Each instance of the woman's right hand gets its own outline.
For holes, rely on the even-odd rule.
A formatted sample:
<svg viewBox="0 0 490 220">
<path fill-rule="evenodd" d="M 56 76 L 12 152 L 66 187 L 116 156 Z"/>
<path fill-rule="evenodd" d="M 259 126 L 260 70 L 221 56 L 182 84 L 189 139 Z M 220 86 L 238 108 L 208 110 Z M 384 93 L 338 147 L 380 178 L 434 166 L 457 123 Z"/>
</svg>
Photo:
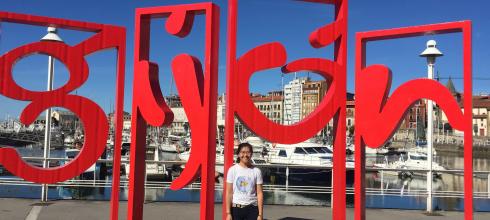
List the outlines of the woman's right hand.
<svg viewBox="0 0 490 220">
<path fill-rule="evenodd" d="M 227 214 L 226 220 L 232 220 L 232 215 L 231 214 Z"/>
</svg>

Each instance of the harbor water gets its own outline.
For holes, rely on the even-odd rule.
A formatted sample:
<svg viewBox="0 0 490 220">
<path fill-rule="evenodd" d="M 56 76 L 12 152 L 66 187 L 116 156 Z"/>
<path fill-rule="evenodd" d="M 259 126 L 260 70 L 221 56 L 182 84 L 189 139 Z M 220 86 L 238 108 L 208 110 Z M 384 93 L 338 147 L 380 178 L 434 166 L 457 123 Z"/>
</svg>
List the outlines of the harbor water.
<svg viewBox="0 0 490 220">
<path fill-rule="evenodd" d="M 425 176 L 405 178 L 376 171 L 366 173 L 366 186 L 368 192 L 366 198 L 366 207 L 373 208 L 426 209 L 426 190 L 427 180 Z M 329 206 L 331 202 L 331 195 L 327 186 L 319 184 L 311 184 L 307 182 L 291 181 L 286 189 L 283 183 L 271 177 L 274 172 L 269 171 L 265 179 L 265 204 L 298 205 L 310 205 Z M 85 180 L 87 185 L 79 186 L 58 185 L 49 187 L 48 198 L 52 200 L 66 199 L 83 200 L 110 200 L 112 175 L 108 167 L 107 175 L 96 177 L 97 181 L 90 185 L 92 179 Z M 463 210 L 464 200 L 462 195 L 464 182 L 462 173 L 442 173 L 439 178 L 433 178 L 434 196 L 434 210 Z M 151 186 L 146 189 L 146 201 L 172 201 L 199 202 L 199 184 L 191 185 L 185 189 L 175 191 L 168 189 L 168 181 L 151 181 Z M 0 197 L 9 198 L 40 198 L 41 192 L 41 185 L 18 181 L 19 179 L 10 175 L 5 171 L 1 175 Z M 475 211 L 490 211 L 490 196 L 488 175 L 480 175 L 476 174 L 473 180 L 475 196 L 474 201 Z M 434 160 L 448 169 L 463 169 L 463 158 L 457 155 L 438 153 Z M 474 158 L 474 171 L 490 171 L 490 159 Z M 35 157 L 42 156 L 42 148 L 16 148 L 23 157 Z M 367 164 L 380 162 L 386 160 L 392 161 L 399 160 L 400 155 L 383 156 L 382 155 L 367 157 Z M 120 200 L 128 200 L 128 188 L 126 175 L 122 174 L 121 179 Z M 176 153 L 161 152 L 161 160 L 173 161 L 178 160 Z M 217 182 L 215 198 L 216 202 L 222 202 L 222 183 Z M 52 150 L 49 155 L 54 158 L 64 158 L 64 150 Z M 347 199 L 348 206 L 353 206 L 353 195 L 348 192 Z M 292 181 L 296 178 L 302 179 L 301 173 L 296 177 L 294 173 L 289 176 Z M 347 180 L 348 187 L 352 187 L 353 180 Z M 370 189 L 376 189 L 376 193 L 370 193 Z M 316 172 L 330 172 L 325 170 L 317 170 Z M 446 192 L 438 196 L 437 192 Z"/>
</svg>

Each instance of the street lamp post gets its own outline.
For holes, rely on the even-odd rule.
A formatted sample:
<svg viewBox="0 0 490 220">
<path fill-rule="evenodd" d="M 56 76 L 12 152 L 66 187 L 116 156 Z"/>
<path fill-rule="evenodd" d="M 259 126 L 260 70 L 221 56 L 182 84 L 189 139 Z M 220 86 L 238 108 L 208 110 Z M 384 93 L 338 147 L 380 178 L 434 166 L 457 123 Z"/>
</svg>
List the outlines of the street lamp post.
<svg viewBox="0 0 490 220">
<path fill-rule="evenodd" d="M 50 149 L 51 127 L 51 107 L 46 110 L 45 128 L 44 147 L 44 153 L 43 168 L 49 167 L 49 161 L 48 161 Z M 54 59 L 51 55 L 48 58 L 48 74 L 47 91 L 51 91 L 53 88 L 54 66 Z M 47 30 L 48 33 L 40 40 L 45 41 L 64 42 L 57 34 L 57 29 L 54 27 L 48 27 Z M 42 184 L 42 191 L 41 198 L 42 202 L 46 202 L 48 195 L 48 189 L 47 184 Z"/>
<path fill-rule="evenodd" d="M 416 109 L 415 118 L 415 135 L 414 140 L 415 146 L 417 146 L 418 136 L 418 124 L 419 108 L 418 104 L 416 104 L 416 108 L 415 111 Z"/>
<path fill-rule="evenodd" d="M 428 123 L 427 126 L 427 137 L 428 163 L 427 184 L 428 195 L 427 198 L 427 212 L 433 212 L 432 195 L 432 172 L 433 150 L 433 101 L 428 99 L 427 110 Z M 422 57 L 426 57 L 427 61 L 428 69 L 428 78 L 433 80 L 434 72 L 434 65 L 437 57 L 444 55 L 436 48 L 436 41 L 430 39 L 427 43 L 427 48 L 419 55 Z"/>
</svg>

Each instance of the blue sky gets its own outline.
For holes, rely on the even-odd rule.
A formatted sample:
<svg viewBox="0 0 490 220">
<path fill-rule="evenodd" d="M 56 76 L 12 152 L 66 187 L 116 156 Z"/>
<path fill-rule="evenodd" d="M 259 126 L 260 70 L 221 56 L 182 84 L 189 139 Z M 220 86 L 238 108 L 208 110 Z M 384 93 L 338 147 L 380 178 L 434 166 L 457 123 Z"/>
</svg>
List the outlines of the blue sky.
<svg viewBox="0 0 490 220">
<path fill-rule="evenodd" d="M 348 90 L 354 93 L 354 37 L 357 32 L 454 21 L 473 20 L 473 73 L 475 77 L 489 78 L 490 62 L 490 15 L 485 11 L 490 5 L 487 1 L 464 1 L 424 0 L 402 1 L 379 0 L 371 1 L 351 0 L 349 4 L 348 49 Z M 288 0 L 241 0 L 239 4 L 238 45 L 238 56 L 258 45 L 275 41 L 283 43 L 288 53 L 288 62 L 303 57 L 323 57 L 332 58 L 332 46 L 318 50 L 310 47 L 307 40 L 310 33 L 315 28 L 333 21 L 333 6 L 304 3 Z M 125 26 L 127 30 L 127 49 L 125 103 L 125 111 L 131 110 L 132 77 L 133 67 L 134 8 L 197 2 L 203 1 L 178 0 L 106 1 L 16 0 L 1 0 L 0 10 L 14 12 Z M 437 39 L 439 49 L 446 55 L 437 61 L 436 68 L 444 84 L 449 76 L 453 77 L 458 90 L 462 91 L 462 80 L 456 79 L 462 76 L 462 34 L 447 34 L 378 42 L 369 44 L 367 50 L 368 64 L 384 64 L 392 69 L 394 77 L 393 87 L 408 80 L 426 76 L 425 60 L 417 56 L 425 49 L 425 42 L 430 39 Z M 187 39 L 177 39 L 166 34 L 163 27 L 165 20 L 156 20 L 152 22 L 151 59 L 160 65 L 161 88 L 164 94 L 177 93 L 171 79 L 169 65 L 171 58 L 180 53 L 189 53 L 202 58 L 203 51 L 204 21 L 201 16 L 196 18 L 193 30 Z M 87 57 L 91 73 L 89 80 L 77 93 L 95 100 L 108 112 L 114 101 L 115 51 L 105 51 Z M 25 58 L 17 63 L 14 70 L 14 78 L 20 85 L 33 90 L 44 90 L 46 86 L 47 56 L 35 55 Z M 0 25 L 0 54 L 27 43 L 39 40 L 46 32 L 45 28 L 6 23 Z M 226 32 L 227 0 L 214 1 L 221 9 L 220 35 L 219 88 L 220 93 L 225 91 L 226 51 Z M 281 75 L 279 70 L 274 69 L 256 74 L 252 77 L 250 91 L 263 93 L 281 88 Z M 0 97 L 0 120 L 7 115 L 17 117 L 26 103 Z M 74 31 L 60 30 L 59 34 L 66 43 L 73 45 L 87 38 L 91 34 Z M 55 88 L 68 81 L 68 73 L 61 63 L 56 63 Z M 490 94 L 489 80 L 474 80 L 474 93 L 486 92 Z M 293 76 L 285 76 L 285 82 L 291 80 Z"/>
</svg>

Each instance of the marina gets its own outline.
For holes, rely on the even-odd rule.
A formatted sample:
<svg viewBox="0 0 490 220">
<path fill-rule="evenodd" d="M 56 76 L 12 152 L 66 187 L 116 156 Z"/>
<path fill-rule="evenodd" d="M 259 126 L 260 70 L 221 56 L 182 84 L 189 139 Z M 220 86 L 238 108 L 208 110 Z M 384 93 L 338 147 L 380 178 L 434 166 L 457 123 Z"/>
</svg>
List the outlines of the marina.
<svg viewBox="0 0 490 220">
<path fill-rule="evenodd" d="M 331 206 L 332 185 L 333 147 L 331 143 L 332 137 L 321 135 L 297 144 L 279 144 L 267 142 L 243 129 L 235 141 L 235 151 L 237 143 L 248 142 L 253 146 L 253 164 L 262 171 L 264 181 L 265 203 L 271 205 L 317 206 Z M 426 142 L 399 140 L 395 137 L 383 147 L 374 149 L 367 147 L 366 152 L 366 208 L 426 209 L 428 161 Z M 193 183 L 180 191 L 169 190 L 170 182 L 180 175 L 192 151 L 189 131 L 173 134 L 169 128 L 153 128 L 149 127 L 146 148 L 146 167 L 145 202 L 199 202 L 200 186 L 199 178 Z M 43 155 L 42 128 L 30 131 L 24 127 L 15 127 L 11 121 L 3 123 L 0 145 L 14 147 L 24 159 L 33 165 L 42 167 L 45 159 L 49 162 L 49 167 L 61 166 L 76 157 L 83 142 L 83 132 L 78 125 L 71 129 L 52 127 L 52 142 L 61 144 L 53 144 L 46 159 Z M 463 211 L 463 157 L 456 149 L 460 149 L 460 142 L 438 137 L 433 153 L 432 169 L 433 205 L 434 210 Z M 48 200 L 74 200 L 97 201 L 110 200 L 113 174 L 112 166 L 114 139 L 109 135 L 105 152 L 98 162 L 74 179 L 56 184 L 48 185 Z M 490 211 L 490 159 L 484 154 L 474 156 L 474 191 L 475 211 Z M 30 183 L 13 176 L 6 170 L 0 167 L 0 198 L 15 198 L 38 199 L 42 193 L 42 185 Z M 120 201 L 128 200 L 130 167 L 129 162 L 131 134 L 126 129 L 123 134 L 120 180 L 121 179 Z M 354 204 L 354 142 L 348 134 L 346 150 L 346 183 L 347 203 L 351 208 Z M 222 202 L 224 150 L 222 135 L 218 130 L 215 173 L 216 187 L 215 202 Z M 490 147 L 483 142 L 475 142 L 482 153 Z M 40 137 L 26 135 L 33 132 Z"/>
<path fill-rule="evenodd" d="M 262 170 L 264 177 L 265 204 L 286 205 L 331 206 L 332 174 L 331 147 L 327 144 L 308 142 L 292 145 L 260 146 L 256 144 L 254 150 L 255 165 Z M 377 208 L 425 209 L 426 205 L 427 181 L 426 158 L 415 148 L 407 151 L 399 149 L 395 152 L 367 156 L 366 167 L 366 208 Z M 170 182 L 177 177 L 185 166 L 185 156 L 189 151 L 179 153 L 164 151 L 157 147 L 147 147 L 147 180 L 145 185 L 146 202 L 198 202 L 200 189 L 199 180 L 182 190 L 174 191 L 169 189 Z M 112 168 L 112 156 L 111 147 L 109 147 L 105 158 L 100 160 L 77 178 L 49 186 L 48 200 L 109 200 L 111 192 Z M 440 151 L 434 158 L 434 170 L 438 174 L 433 177 L 434 210 L 461 211 L 463 200 L 463 158 L 452 153 Z M 490 160 L 485 158 L 474 158 L 474 169 L 475 211 L 490 211 Z M 3 168 L 0 178 L 0 198 L 24 198 L 35 199 L 40 197 L 42 186 L 24 181 L 11 175 Z M 76 156 L 77 149 L 50 149 L 50 166 L 59 166 Z M 35 163 L 43 160 L 41 147 L 37 146 L 15 147 L 25 160 Z M 221 202 L 222 184 L 223 147 L 218 147 L 216 172 L 216 202 Z M 127 200 L 129 165 L 128 156 L 122 157 L 121 185 L 120 200 Z M 347 190 L 346 188 L 348 205 L 353 206 L 353 154 L 347 157 Z M 399 175 L 408 171 L 412 175 Z M 261 149 L 268 152 L 255 151 L 255 149 Z"/>
</svg>

